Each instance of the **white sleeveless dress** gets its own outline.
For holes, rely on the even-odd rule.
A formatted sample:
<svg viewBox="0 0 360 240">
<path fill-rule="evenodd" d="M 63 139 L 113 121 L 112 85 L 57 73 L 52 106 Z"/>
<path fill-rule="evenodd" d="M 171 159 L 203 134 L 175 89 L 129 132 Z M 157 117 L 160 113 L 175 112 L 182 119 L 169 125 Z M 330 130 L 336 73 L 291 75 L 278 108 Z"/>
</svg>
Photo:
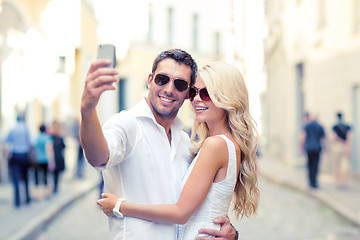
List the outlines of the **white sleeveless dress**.
<svg viewBox="0 0 360 240">
<path fill-rule="evenodd" d="M 203 228 L 220 230 L 220 225 L 212 223 L 214 219 L 221 216 L 227 216 L 230 203 L 231 202 L 237 177 L 236 149 L 232 141 L 224 135 L 217 135 L 224 139 L 227 143 L 229 159 L 228 160 L 227 174 L 225 179 L 219 182 L 212 184 L 206 197 L 202 203 L 185 225 L 179 225 L 178 240 L 192 240 L 199 236 L 205 236 L 202 234 L 198 235 L 198 230 Z M 182 190 L 197 160 L 198 154 L 191 163 L 182 183 Z M 200 154 L 201 148 L 199 152 Z"/>
</svg>

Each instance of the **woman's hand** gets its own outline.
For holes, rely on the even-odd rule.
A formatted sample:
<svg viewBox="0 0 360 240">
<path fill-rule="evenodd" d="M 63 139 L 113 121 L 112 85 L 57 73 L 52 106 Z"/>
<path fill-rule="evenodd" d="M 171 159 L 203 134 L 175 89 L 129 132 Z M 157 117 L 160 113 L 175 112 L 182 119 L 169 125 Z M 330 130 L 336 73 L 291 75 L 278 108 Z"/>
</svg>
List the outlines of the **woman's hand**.
<svg viewBox="0 0 360 240">
<path fill-rule="evenodd" d="M 108 217 L 113 216 L 113 208 L 114 208 L 119 197 L 117 195 L 110 193 L 103 193 L 100 195 L 104 198 L 98 200 L 97 203 L 97 204 L 101 206 L 101 208 L 103 211 Z"/>
</svg>

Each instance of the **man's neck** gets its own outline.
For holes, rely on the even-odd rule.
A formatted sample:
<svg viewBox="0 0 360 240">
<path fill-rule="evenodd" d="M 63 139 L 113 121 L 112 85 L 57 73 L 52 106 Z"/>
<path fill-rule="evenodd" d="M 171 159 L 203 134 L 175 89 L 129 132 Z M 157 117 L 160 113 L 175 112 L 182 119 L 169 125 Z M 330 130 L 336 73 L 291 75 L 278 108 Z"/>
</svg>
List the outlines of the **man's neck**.
<svg viewBox="0 0 360 240">
<path fill-rule="evenodd" d="M 167 131 L 167 136 L 170 144 L 171 146 L 171 129 L 169 129 L 168 133 Z"/>
<path fill-rule="evenodd" d="M 156 115 L 154 115 L 157 122 L 157 123 L 163 127 L 169 140 L 169 143 L 171 143 L 171 126 L 174 120 L 175 119 L 165 119 Z"/>
<path fill-rule="evenodd" d="M 157 123 L 163 127 L 165 131 L 169 141 L 170 144 L 171 142 L 171 126 L 173 123 L 176 117 L 176 116 L 169 118 L 171 117 L 166 117 L 162 116 L 155 112 L 151 105 L 148 101 L 146 101 L 150 108 L 155 119 Z"/>
</svg>

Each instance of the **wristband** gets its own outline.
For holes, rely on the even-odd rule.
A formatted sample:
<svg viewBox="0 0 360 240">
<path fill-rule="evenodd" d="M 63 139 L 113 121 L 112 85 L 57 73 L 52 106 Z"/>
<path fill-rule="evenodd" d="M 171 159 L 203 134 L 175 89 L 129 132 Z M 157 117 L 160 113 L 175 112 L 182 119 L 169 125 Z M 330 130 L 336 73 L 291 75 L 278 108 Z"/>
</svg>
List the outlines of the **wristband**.
<svg viewBox="0 0 360 240">
<path fill-rule="evenodd" d="M 120 207 L 122 202 L 126 200 L 123 198 L 119 198 L 116 203 L 115 207 L 113 209 L 113 213 L 116 217 L 121 218 L 123 218 L 124 217 L 122 213 L 120 211 Z"/>
<path fill-rule="evenodd" d="M 234 240 L 238 240 L 239 234 L 238 232 L 232 224 L 230 222 L 230 224 L 235 231 L 235 236 Z"/>
</svg>

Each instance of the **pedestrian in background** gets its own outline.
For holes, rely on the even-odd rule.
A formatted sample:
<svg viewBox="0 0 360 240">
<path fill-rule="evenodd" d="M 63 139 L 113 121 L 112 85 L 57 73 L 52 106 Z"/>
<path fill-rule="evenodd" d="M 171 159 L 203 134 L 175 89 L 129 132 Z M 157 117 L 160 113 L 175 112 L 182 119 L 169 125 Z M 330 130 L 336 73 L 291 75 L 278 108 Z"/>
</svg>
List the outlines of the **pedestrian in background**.
<svg viewBox="0 0 360 240">
<path fill-rule="evenodd" d="M 21 203 L 20 185 L 23 180 L 25 187 L 26 202 L 28 205 L 31 201 L 29 189 L 28 179 L 29 161 L 29 154 L 31 146 L 31 140 L 29 130 L 25 123 L 23 116 L 18 116 L 16 126 L 9 132 L 5 141 L 9 147 L 8 151 L 9 155 L 9 167 L 14 189 L 14 204 L 16 208 L 20 207 Z"/>
<path fill-rule="evenodd" d="M 57 193 L 58 189 L 58 184 L 60 175 L 65 169 L 65 163 L 64 154 L 65 146 L 64 139 L 61 133 L 60 125 L 57 121 L 53 121 L 51 129 L 52 139 L 53 143 L 54 159 L 55 165 L 53 173 L 54 181 L 53 189 L 53 193 Z"/>
<path fill-rule="evenodd" d="M 85 159 L 82 146 L 81 145 L 79 135 L 80 124 L 78 119 L 76 118 L 74 118 L 73 127 L 72 126 L 73 135 L 77 142 L 77 161 L 75 173 L 75 177 L 79 179 L 82 179 L 84 176 L 84 169 Z"/>
<path fill-rule="evenodd" d="M 320 161 L 321 153 L 323 149 L 325 137 L 325 132 L 323 126 L 319 124 L 315 116 L 306 113 L 305 116 L 306 122 L 300 134 L 300 146 L 302 152 L 306 152 L 307 160 L 308 182 L 310 189 L 318 189 L 318 176 Z"/>
<path fill-rule="evenodd" d="M 339 188 L 343 189 L 347 188 L 349 176 L 349 162 L 351 151 L 351 126 L 347 124 L 343 121 L 343 115 L 340 111 L 336 114 L 337 118 L 337 123 L 333 125 L 332 132 L 332 155 L 333 159 L 334 175 L 335 185 Z"/>
<path fill-rule="evenodd" d="M 37 193 L 41 199 L 44 194 L 47 198 L 50 194 L 48 187 L 48 167 L 51 171 L 54 166 L 54 162 L 53 141 L 50 135 L 46 132 L 46 128 L 45 124 L 41 124 L 39 130 L 40 130 L 39 134 L 36 139 L 34 146 L 36 151 L 37 165 L 35 169 L 35 184 L 37 189 Z M 44 187 L 39 186 L 40 184 L 39 178 L 41 174 L 41 176 Z"/>
</svg>

